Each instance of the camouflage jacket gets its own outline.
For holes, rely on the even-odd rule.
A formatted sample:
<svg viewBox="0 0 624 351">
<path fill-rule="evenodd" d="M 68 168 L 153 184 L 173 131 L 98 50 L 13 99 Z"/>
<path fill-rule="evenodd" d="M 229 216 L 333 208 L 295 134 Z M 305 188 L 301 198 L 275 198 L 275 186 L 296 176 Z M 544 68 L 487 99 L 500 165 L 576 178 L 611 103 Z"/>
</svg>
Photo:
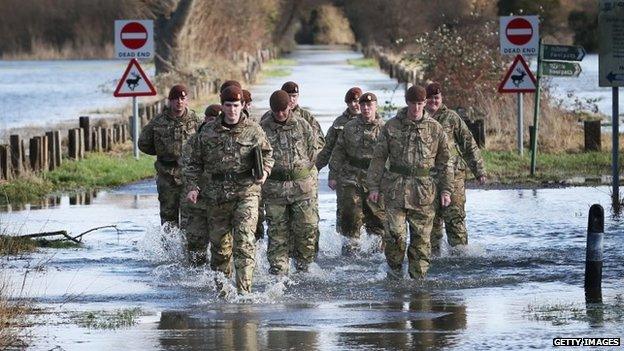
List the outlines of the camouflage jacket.
<svg viewBox="0 0 624 351">
<path fill-rule="evenodd" d="M 335 119 L 331 127 L 329 128 L 325 137 L 325 144 L 322 150 L 317 157 L 316 166 L 319 170 L 328 165 L 329 162 L 337 141 L 340 135 L 342 134 L 345 124 L 350 121 L 357 117 L 357 114 L 351 114 L 347 108 L 340 116 Z M 329 179 L 333 179 L 331 176 L 331 171 Z"/>
<path fill-rule="evenodd" d="M 250 121 L 242 114 L 238 124 L 230 128 L 223 125 L 224 117 L 222 113 L 216 120 L 204 126 L 199 134 L 191 140 L 188 161 L 183 170 L 184 176 L 187 183 L 187 191 L 199 189 L 201 194 L 209 203 L 214 204 L 238 199 L 252 195 L 259 195 L 261 191 L 260 185 L 255 183 L 251 174 L 253 167 L 253 148 L 258 145 L 262 150 L 264 171 L 270 173 L 273 165 L 272 150 L 264 132 L 258 124 Z M 203 180 L 204 188 L 199 188 L 201 177 L 209 177 Z"/>
<path fill-rule="evenodd" d="M 330 172 L 330 179 L 340 179 L 340 183 L 359 185 L 366 188 L 365 184 L 369 165 L 372 158 L 375 146 L 380 136 L 382 128 L 385 122 L 378 114 L 371 123 L 367 123 L 362 116 L 348 122 L 344 127 L 343 131 L 338 138 L 329 164 Z"/>
<path fill-rule="evenodd" d="M 309 123 L 313 130 L 315 134 L 315 138 L 317 143 L 317 147 L 320 151 L 324 147 L 325 141 L 321 127 L 319 123 L 312 114 L 312 113 L 305 109 L 303 109 L 298 105 L 292 109 L 293 115 L 302 118 Z"/>
<path fill-rule="evenodd" d="M 432 117 L 441 124 L 447 135 L 448 145 L 451 156 L 451 161 L 454 166 L 455 177 L 465 177 L 465 172 L 467 164 L 475 177 L 485 176 L 484 163 L 479 150 L 478 146 L 466 124 L 456 112 L 442 105 Z"/>
<path fill-rule="evenodd" d="M 180 173 L 180 158 L 182 154 L 183 144 L 194 134 L 201 120 L 193 110 L 187 110 L 182 117 L 172 117 L 169 108 L 165 108 L 163 112 L 152 119 L 142 130 L 138 142 L 138 146 L 141 151 L 150 155 L 156 155 L 157 159 L 155 163 L 155 168 L 160 175 L 168 175 L 173 176 L 175 180 L 181 184 Z"/>
<path fill-rule="evenodd" d="M 270 202 L 286 204 L 311 198 L 316 196 L 316 175 L 317 171 L 314 165 L 318 151 L 314 137 L 314 132 L 308 123 L 304 120 L 291 114 L 283 124 L 275 121 L 271 112 L 270 117 L 262 121 L 261 126 L 265 132 L 273 150 L 273 157 L 275 162 L 271 175 L 263 186 L 262 193 L 263 198 Z"/>
<path fill-rule="evenodd" d="M 449 152 L 445 132 L 440 124 L 426 115 L 418 121 L 411 121 L 407 115 L 407 108 L 402 108 L 395 117 L 386 122 L 383 128 L 378 142 L 374 150 L 373 157 L 368 171 L 367 184 L 370 192 L 377 191 L 383 195 L 384 203 L 387 207 L 413 209 L 432 204 L 435 198 L 436 190 L 436 182 L 433 175 L 436 175 L 438 185 L 441 191 L 451 193 L 452 189 L 453 174 L 449 160 Z M 385 167 L 389 160 L 389 168 Z"/>
</svg>

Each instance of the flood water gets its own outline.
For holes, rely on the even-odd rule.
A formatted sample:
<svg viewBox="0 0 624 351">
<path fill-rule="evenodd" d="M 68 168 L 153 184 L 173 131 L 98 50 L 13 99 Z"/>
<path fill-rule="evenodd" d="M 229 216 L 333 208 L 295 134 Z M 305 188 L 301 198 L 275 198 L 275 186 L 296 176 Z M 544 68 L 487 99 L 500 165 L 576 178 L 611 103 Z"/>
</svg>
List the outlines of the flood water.
<svg viewBox="0 0 624 351">
<path fill-rule="evenodd" d="M 467 190 L 467 208 L 470 245 L 434 258 L 428 278 L 420 283 L 406 278 L 398 281 L 387 280 L 384 254 L 377 252 L 378 238 L 364 235 L 361 252 L 354 258 L 341 257 L 341 238 L 335 231 L 335 195 L 327 186 L 327 169 L 320 174 L 321 237 L 319 258 L 308 273 L 291 273 L 289 277 L 278 279 L 268 274 L 265 239 L 258 241 L 253 293 L 242 298 L 232 293 L 222 299 L 215 290 L 215 279 L 224 282 L 225 278 L 206 269 L 193 269 L 184 265 L 182 235 L 163 231 L 159 225 L 157 196 L 154 182 L 150 180 L 98 193 L 87 206 L 64 197 L 54 206 L 37 206 L 0 213 L 3 230 L 12 234 L 69 229 L 74 235 L 94 227 L 115 224 L 119 230 L 108 228 L 84 235 L 84 249 L 47 249 L 22 257 L 3 258 L 0 263 L 17 296 L 27 297 L 46 312 L 34 317 L 29 331 L 31 348 L 39 350 L 205 350 L 295 350 L 544 349 L 552 346 L 553 337 L 624 337 L 624 220 L 609 216 L 609 187 L 595 187 L 525 190 Z M 291 55 L 298 63 L 289 77 L 274 78 L 252 88 L 258 111 L 267 107 L 266 98 L 287 79 L 300 82 L 301 104 L 312 109 L 325 129 L 343 109 L 343 93 L 355 83 L 377 94 L 380 101 L 392 98 L 396 83 L 375 69 L 350 67 L 345 60 L 361 56 L 351 51 L 304 47 Z M 606 208 L 603 280 L 603 304 L 585 305 L 583 285 L 587 215 L 590 205 L 600 203 Z M 113 328 L 89 327 L 80 321 L 89 312 L 98 315 L 140 307 L 136 325 Z M 236 291 L 232 281 L 226 281 L 227 291 Z M 393 98 L 400 105 L 400 93 Z"/>
</svg>

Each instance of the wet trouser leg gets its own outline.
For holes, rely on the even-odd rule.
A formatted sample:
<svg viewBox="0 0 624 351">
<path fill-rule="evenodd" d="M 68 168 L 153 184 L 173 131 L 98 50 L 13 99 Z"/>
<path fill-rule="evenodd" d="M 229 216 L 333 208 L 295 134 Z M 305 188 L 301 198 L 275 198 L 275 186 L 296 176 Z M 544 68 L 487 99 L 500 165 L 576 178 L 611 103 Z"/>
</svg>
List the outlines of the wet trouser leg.
<svg viewBox="0 0 624 351">
<path fill-rule="evenodd" d="M 318 209 L 316 206 L 317 202 L 312 199 L 297 201 L 291 204 L 289 209 L 290 227 L 290 237 L 294 239 L 296 266 L 298 270 L 306 271 L 311 263 L 315 260 L 318 240 Z"/>
<path fill-rule="evenodd" d="M 443 214 L 446 231 L 447 239 L 450 246 L 453 247 L 460 245 L 468 245 L 468 236 L 465 221 L 465 204 L 466 200 L 465 193 L 465 177 L 456 177 L 454 184 L 454 190 L 451 196 L 451 203 L 447 208 L 443 209 Z"/>
<path fill-rule="evenodd" d="M 206 263 L 208 242 L 209 242 L 208 231 L 207 210 L 205 204 L 190 204 L 184 198 L 181 205 L 181 213 L 180 228 L 184 230 L 186 234 L 187 247 L 189 262 L 194 265 L 202 265 Z"/>
<path fill-rule="evenodd" d="M 182 185 L 177 183 L 172 176 L 158 174 L 156 180 L 160 209 L 160 214 L 161 224 L 170 223 L 175 226 L 179 226 L 179 219 L 180 199 L 182 195 Z"/>
</svg>

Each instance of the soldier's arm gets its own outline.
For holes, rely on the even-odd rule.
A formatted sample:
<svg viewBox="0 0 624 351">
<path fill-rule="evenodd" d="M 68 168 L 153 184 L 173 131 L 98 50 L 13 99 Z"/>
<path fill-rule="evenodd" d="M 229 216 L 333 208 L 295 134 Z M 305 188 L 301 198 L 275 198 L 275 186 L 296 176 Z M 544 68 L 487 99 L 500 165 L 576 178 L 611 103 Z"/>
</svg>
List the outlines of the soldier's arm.
<svg viewBox="0 0 624 351">
<path fill-rule="evenodd" d="M 308 123 L 301 123 L 303 136 L 306 140 L 306 152 L 310 161 L 313 163 L 318 162 L 319 152 L 318 148 L 316 146 L 316 142 L 314 132 L 311 128 Z"/>
<path fill-rule="evenodd" d="M 346 154 L 344 136 L 343 132 L 338 138 L 333 149 L 330 160 L 329 165 L 329 180 L 333 180 L 337 179 L 337 175 L 340 174 L 341 168 L 345 164 L 346 160 Z"/>
<path fill-rule="evenodd" d="M 477 143 L 465 122 L 456 114 L 457 128 L 455 128 L 455 140 L 465 161 L 476 178 L 487 175 L 486 174 L 484 166 L 484 161 L 480 153 Z"/>
<path fill-rule="evenodd" d="M 437 153 L 435 159 L 435 167 L 437 170 L 438 178 L 438 182 L 441 192 L 446 192 L 451 195 L 453 188 L 453 182 L 454 168 L 450 158 L 450 153 L 448 146 L 447 137 L 441 126 L 437 130 Z"/>
<path fill-rule="evenodd" d="M 258 144 L 261 150 L 263 158 L 263 165 L 266 176 L 270 174 L 274 164 L 274 160 L 272 156 L 273 151 L 271 146 L 266 135 L 266 134 L 262 128 L 258 126 Z"/>
<path fill-rule="evenodd" d="M 182 176 L 186 184 L 186 191 L 189 192 L 195 190 L 200 190 L 198 185 L 199 179 L 203 173 L 204 169 L 202 151 L 200 139 L 196 134 L 187 141 L 184 147 L 184 154 L 182 158 Z"/>
<path fill-rule="evenodd" d="M 314 131 L 316 135 L 317 143 L 317 147 L 319 151 L 322 150 L 325 144 L 325 139 L 323 134 L 322 129 L 319 123 L 316 119 L 312 114 L 308 112 L 309 114 L 309 120 L 312 121 L 311 126 Z"/>
<path fill-rule="evenodd" d="M 154 143 L 154 138 L 153 125 L 150 121 L 142 130 L 139 137 L 138 142 L 138 147 L 143 153 L 151 155 L 156 155 L 156 151 Z"/>
<path fill-rule="evenodd" d="M 338 131 L 332 126 L 329 129 L 325 138 L 325 144 L 322 150 L 317 157 L 316 166 L 319 170 L 328 165 L 333 150 L 337 140 Z"/>
<path fill-rule="evenodd" d="M 388 157 L 388 145 L 389 139 L 387 134 L 388 132 L 386 126 L 383 126 L 379 140 L 375 146 L 372 159 L 367 172 L 367 186 L 370 192 L 379 192 L 379 187 L 384 171 L 386 161 Z"/>
</svg>

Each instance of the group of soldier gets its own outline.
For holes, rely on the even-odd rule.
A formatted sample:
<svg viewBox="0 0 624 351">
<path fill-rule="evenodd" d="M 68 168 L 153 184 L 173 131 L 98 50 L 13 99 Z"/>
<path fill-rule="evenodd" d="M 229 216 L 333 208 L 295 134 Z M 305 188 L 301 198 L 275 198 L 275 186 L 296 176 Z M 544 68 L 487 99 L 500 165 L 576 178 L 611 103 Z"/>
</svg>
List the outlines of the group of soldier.
<svg viewBox="0 0 624 351">
<path fill-rule="evenodd" d="M 433 82 L 426 87 L 412 86 L 404 93 L 407 107 L 400 109 L 394 118 L 384 122 L 378 112 L 377 97 L 356 87 L 349 89 L 343 98 L 347 108 L 335 121 L 324 136 L 319 123 L 309 111 L 298 106 L 299 86 L 294 82 L 287 82 L 269 97 L 270 109 L 260 118 L 251 117 L 251 94 L 236 81 L 226 81 L 220 88 L 220 104 L 207 106 L 203 123 L 188 106 L 187 89 L 181 84 L 170 89 L 168 106 L 145 126 L 139 138 L 139 148 L 145 153 L 157 156 L 155 164 L 161 222 L 167 228 L 178 227 L 185 232 L 190 263 L 196 265 L 205 265 L 210 246 L 210 268 L 231 277 L 233 261 L 238 292 L 243 294 L 251 292 L 255 261 L 256 240 L 264 235 L 264 221 L 267 225 L 269 273 L 287 276 L 292 258 L 298 271 L 306 271 L 316 258 L 319 246 L 318 171 L 329 165 L 328 185 L 337 195 L 336 228 L 345 238 L 342 248 L 343 255 L 350 256 L 358 252 L 359 237 L 363 227 L 370 234 L 379 235 L 391 277 L 400 278 L 405 254 L 407 249 L 409 276 L 415 279 L 424 279 L 429 267 L 431 253 L 438 254 L 444 227 L 451 246 L 467 245 L 464 204 L 466 165 L 480 183 L 485 182 L 485 173 L 478 147 L 466 125 L 459 115 L 443 104 L 441 85 Z"/>
</svg>

